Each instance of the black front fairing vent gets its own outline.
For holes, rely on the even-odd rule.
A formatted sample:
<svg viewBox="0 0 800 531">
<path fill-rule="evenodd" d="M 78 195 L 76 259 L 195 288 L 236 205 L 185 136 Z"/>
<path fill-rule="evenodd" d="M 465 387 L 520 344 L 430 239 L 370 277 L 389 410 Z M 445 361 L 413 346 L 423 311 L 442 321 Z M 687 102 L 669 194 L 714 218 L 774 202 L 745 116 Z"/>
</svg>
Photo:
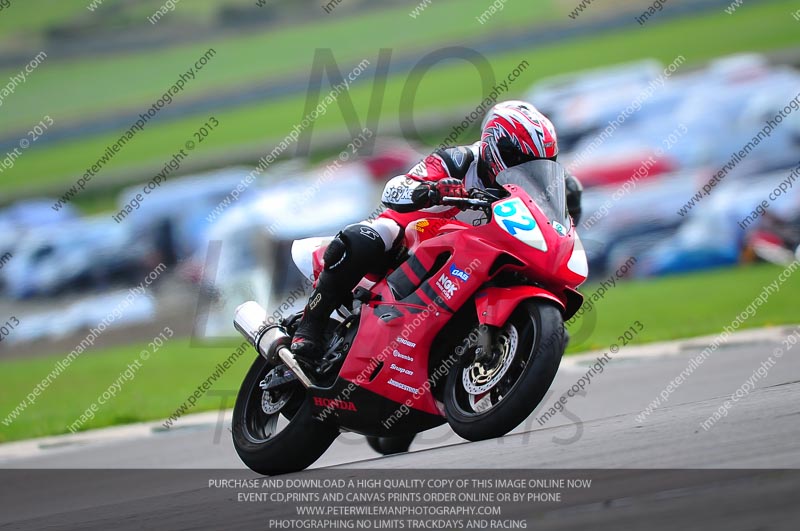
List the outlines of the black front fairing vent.
<svg viewBox="0 0 800 531">
<path fill-rule="evenodd" d="M 501 254 L 492 265 L 489 272 L 489 278 L 493 277 L 502 271 L 509 269 L 517 269 L 525 267 L 525 264 L 518 259 L 508 254 Z"/>
</svg>

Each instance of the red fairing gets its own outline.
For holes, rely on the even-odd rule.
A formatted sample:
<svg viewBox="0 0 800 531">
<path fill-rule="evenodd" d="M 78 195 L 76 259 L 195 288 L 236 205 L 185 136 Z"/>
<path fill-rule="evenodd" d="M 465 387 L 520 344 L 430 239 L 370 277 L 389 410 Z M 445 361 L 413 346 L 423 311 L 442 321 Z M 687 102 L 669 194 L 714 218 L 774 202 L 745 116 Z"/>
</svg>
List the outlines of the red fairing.
<svg viewBox="0 0 800 531">
<path fill-rule="evenodd" d="M 313 274 L 314 282 L 314 286 L 316 286 L 316 282 L 324 268 L 324 254 L 327 249 L 328 245 L 322 245 L 313 252 L 312 257 Z"/>
<path fill-rule="evenodd" d="M 493 287 L 487 288 L 478 293 L 475 299 L 478 319 L 481 324 L 499 327 L 503 326 L 521 301 L 528 299 L 537 298 L 549 300 L 561 308 L 562 312 L 566 310 L 565 302 L 546 290 L 532 286 L 516 286 L 512 287 Z"/>
<path fill-rule="evenodd" d="M 412 257 L 372 288 L 372 300 L 361 308 L 359 330 L 340 372 L 340 378 L 408 408 L 434 415 L 442 414 L 429 390 L 430 350 L 438 334 L 459 308 L 466 304 L 475 305 L 480 322 L 501 327 L 521 301 L 532 298 L 546 298 L 567 314 L 579 295 L 574 291 L 585 279 L 585 254 L 582 260 L 573 259 L 577 238 L 574 227 L 554 226 L 523 189 L 507 184 L 510 196 L 493 204 L 493 220 L 486 224 L 475 227 L 458 221 L 435 218 L 420 219 L 406 227 L 405 240 Z M 537 282 L 537 286 L 485 287 L 501 271 L 516 271 Z"/>
</svg>

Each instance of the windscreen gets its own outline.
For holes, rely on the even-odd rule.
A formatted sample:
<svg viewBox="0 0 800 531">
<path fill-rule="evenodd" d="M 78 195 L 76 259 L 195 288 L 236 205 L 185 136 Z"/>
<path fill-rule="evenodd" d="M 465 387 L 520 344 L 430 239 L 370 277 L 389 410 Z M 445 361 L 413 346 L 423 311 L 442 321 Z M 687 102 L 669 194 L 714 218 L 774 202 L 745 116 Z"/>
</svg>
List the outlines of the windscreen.
<svg viewBox="0 0 800 531">
<path fill-rule="evenodd" d="M 565 170 L 560 164 L 547 160 L 537 160 L 513 167 L 500 173 L 497 178 L 498 184 L 503 185 L 512 184 L 524 189 L 543 211 L 550 221 L 555 221 L 563 225 L 568 229 L 571 224 L 566 205 Z"/>
</svg>

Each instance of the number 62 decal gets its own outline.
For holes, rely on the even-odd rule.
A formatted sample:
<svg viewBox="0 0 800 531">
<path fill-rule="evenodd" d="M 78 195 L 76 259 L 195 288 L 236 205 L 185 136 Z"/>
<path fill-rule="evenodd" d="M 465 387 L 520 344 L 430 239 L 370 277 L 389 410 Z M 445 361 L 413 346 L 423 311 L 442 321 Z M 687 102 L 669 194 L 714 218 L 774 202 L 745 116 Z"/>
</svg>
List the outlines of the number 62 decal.
<svg viewBox="0 0 800 531">
<path fill-rule="evenodd" d="M 520 198 L 513 198 L 497 204 L 493 208 L 493 219 L 502 229 L 521 241 L 530 246 L 545 252 L 547 251 L 547 246 L 542 233 L 529 209 L 528 209 Z"/>
</svg>

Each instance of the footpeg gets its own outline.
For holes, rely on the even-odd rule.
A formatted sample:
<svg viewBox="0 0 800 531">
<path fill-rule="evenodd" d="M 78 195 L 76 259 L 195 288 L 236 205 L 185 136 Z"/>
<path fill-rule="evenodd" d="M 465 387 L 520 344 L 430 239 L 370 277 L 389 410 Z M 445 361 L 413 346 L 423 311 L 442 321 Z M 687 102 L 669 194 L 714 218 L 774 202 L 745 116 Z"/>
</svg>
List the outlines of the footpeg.
<svg viewBox="0 0 800 531">
<path fill-rule="evenodd" d="M 269 373 L 259 385 L 262 390 L 269 391 L 298 380 L 297 375 L 287 368 L 283 367 L 279 367 Z"/>
<path fill-rule="evenodd" d="M 308 388 L 313 385 L 311 381 L 300 366 L 289 349 L 284 346 L 280 346 L 277 351 L 278 355 L 280 358 L 303 385 L 304 387 Z"/>
</svg>

